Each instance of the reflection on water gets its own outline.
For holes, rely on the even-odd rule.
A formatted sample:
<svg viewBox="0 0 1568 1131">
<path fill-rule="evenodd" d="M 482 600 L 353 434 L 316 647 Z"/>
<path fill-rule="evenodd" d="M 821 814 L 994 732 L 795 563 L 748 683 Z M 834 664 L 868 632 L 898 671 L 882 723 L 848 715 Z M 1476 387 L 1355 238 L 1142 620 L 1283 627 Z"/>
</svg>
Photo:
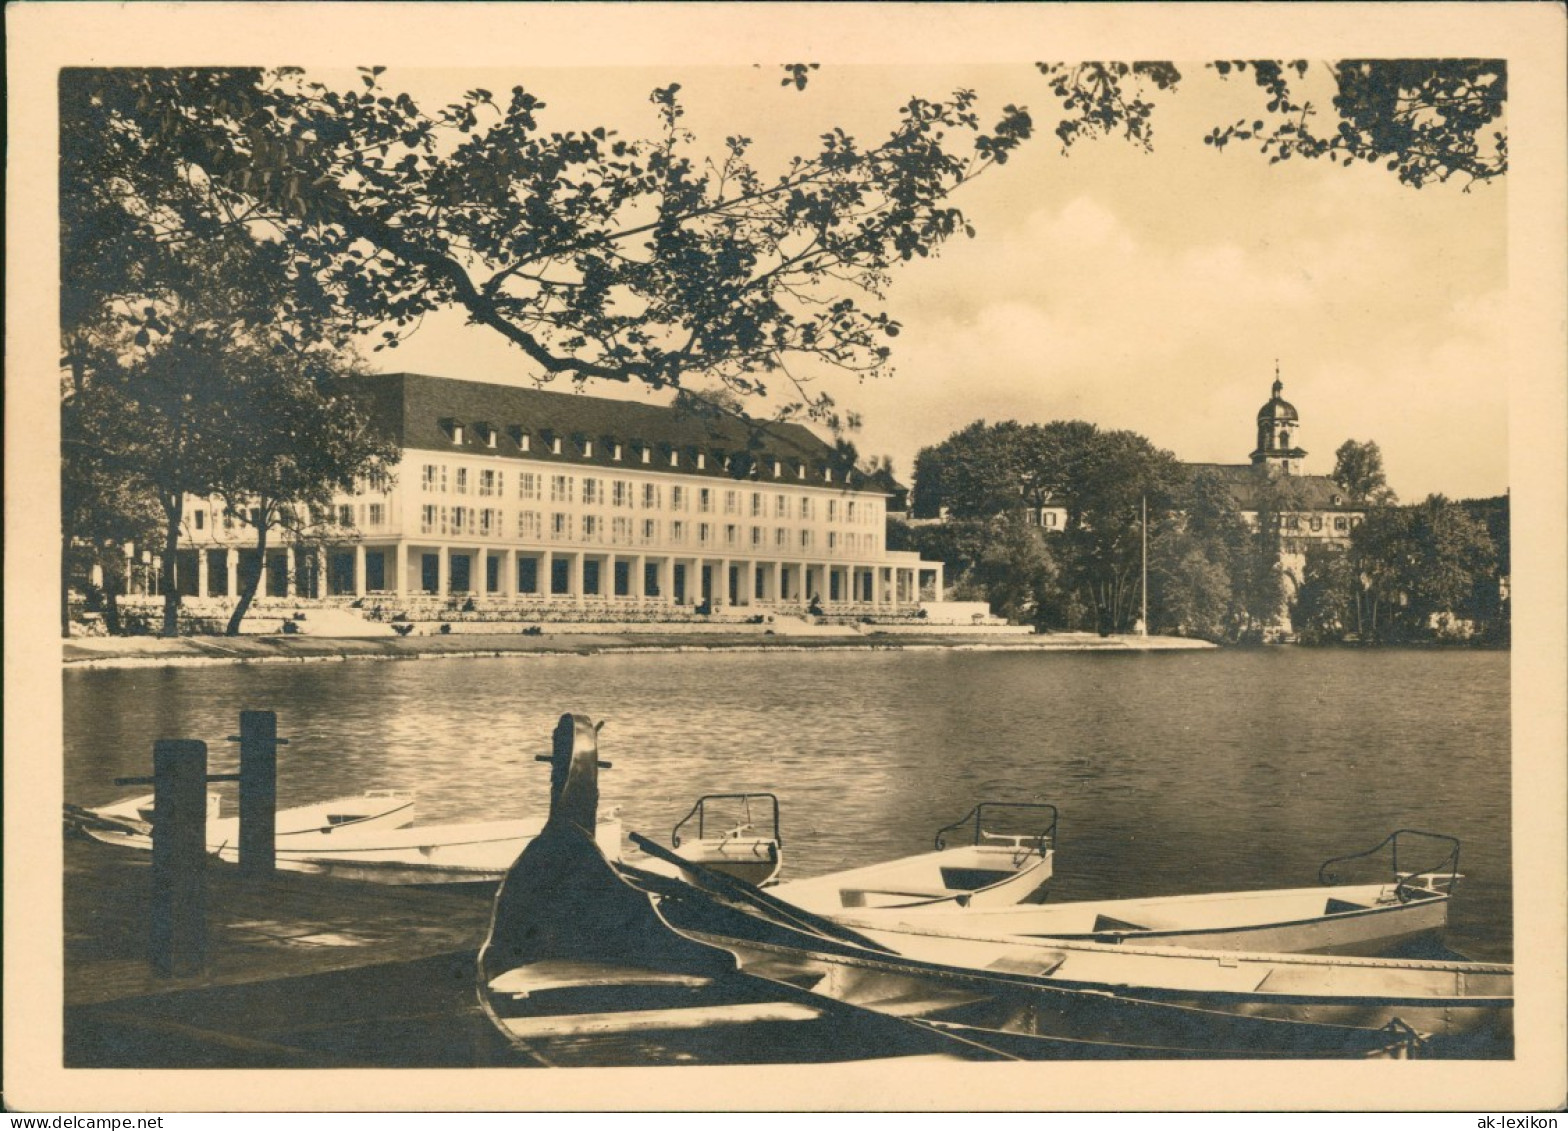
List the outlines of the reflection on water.
<svg viewBox="0 0 1568 1131">
<path fill-rule="evenodd" d="M 113 777 L 148 772 L 154 738 L 206 739 L 214 773 L 237 768 L 234 734 L 240 709 L 275 709 L 289 745 L 280 753 L 280 805 L 373 788 L 416 789 L 421 822 L 544 813 L 548 770 L 534 761 L 563 711 L 607 720 L 600 747 L 614 764 L 601 781 L 606 804 L 621 804 L 627 827 L 663 839 L 699 793 L 772 790 L 782 798 L 787 874 L 801 876 L 924 850 L 934 832 L 983 799 L 1052 801 L 1063 811 L 1055 896 L 1080 898 L 1309 885 L 1326 857 L 1370 847 L 1399 826 L 1446 832 L 1462 838 L 1464 881 L 1453 909 L 1452 945 L 1476 958 L 1505 959 L 1511 954 L 1508 655 L 1493 653 L 1274 650 L 1142 655 L 957 652 L 711 653 L 293 664 L 68 672 L 65 679 L 66 799 L 96 804 L 121 796 Z"/>
</svg>

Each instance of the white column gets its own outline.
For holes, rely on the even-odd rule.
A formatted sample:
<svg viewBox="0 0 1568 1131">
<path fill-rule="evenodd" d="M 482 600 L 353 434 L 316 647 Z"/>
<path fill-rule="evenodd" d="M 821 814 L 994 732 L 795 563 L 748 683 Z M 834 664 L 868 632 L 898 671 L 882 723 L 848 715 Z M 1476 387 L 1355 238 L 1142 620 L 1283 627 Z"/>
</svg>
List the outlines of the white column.
<svg viewBox="0 0 1568 1131">
<path fill-rule="evenodd" d="M 450 547 L 443 545 L 438 548 L 437 588 L 437 595 L 441 597 L 448 596 L 450 589 L 449 585 L 450 573 Z"/>
<path fill-rule="evenodd" d="M 407 578 L 410 562 L 411 548 L 399 541 L 389 556 L 393 564 L 394 572 L 393 584 L 396 595 L 400 598 L 406 597 L 408 591 Z"/>
<path fill-rule="evenodd" d="M 542 554 L 540 560 L 539 574 L 537 580 L 538 594 L 546 600 L 553 599 L 553 574 L 554 554 L 552 550 L 546 549 Z"/>
<path fill-rule="evenodd" d="M 584 566 L 587 552 L 579 551 L 572 554 L 571 577 L 571 591 L 576 605 L 581 606 L 585 605 L 584 582 Z"/>
<path fill-rule="evenodd" d="M 227 591 L 230 598 L 238 597 L 238 567 L 239 555 L 237 549 L 226 550 L 225 561 L 227 580 Z"/>
<path fill-rule="evenodd" d="M 672 605 L 674 601 L 673 582 L 674 560 L 673 555 L 667 555 L 659 565 L 659 585 L 661 601 L 667 607 Z"/>
<path fill-rule="evenodd" d="M 318 599 L 326 597 L 328 593 L 327 557 L 325 548 L 318 548 L 314 554 L 316 581 L 315 594 Z"/>
<path fill-rule="evenodd" d="M 510 598 L 518 594 L 518 585 L 517 552 L 515 548 L 510 548 L 504 551 L 500 568 L 501 574 L 499 588 L 499 595 Z"/>
<path fill-rule="evenodd" d="M 889 590 L 891 610 L 896 613 L 899 607 L 899 594 L 898 583 L 900 570 L 894 566 L 889 568 L 890 585 Z"/>
<path fill-rule="evenodd" d="M 713 601 L 712 606 L 715 610 L 729 604 L 729 571 L 730 563 L 727 558 L 720 558 L 717 564 L 713 587 Z"/>
<path fill-rule="evenodd" d="M 204 598 L 209 596 L 209 566 L 208 553 L 205 548 L 198 548 L 196 552 L 197 566 L 197 597 Z"/>
<path fill-rule="evenodd" d="M 354 550 L 354 596 L 361 598 L 366 595 L 366 549 L 363 543 L 356 543 Z"/>
<path fill-rule="evenodd" d="M 638 554 L 632 560 L 630 567 L 632 574 L 629 586 L 629 594 L 641 605 L 646 597 L 645 573 L 646 567 L 646 555 Z"/>
<path fill-rule="evenodd" d="M 748 559 L 742 568 L 741 581 L 743 604 L 749 607 L 757 603 L 756 587 L 758 563 L 753 559 Z"/>
</svg>

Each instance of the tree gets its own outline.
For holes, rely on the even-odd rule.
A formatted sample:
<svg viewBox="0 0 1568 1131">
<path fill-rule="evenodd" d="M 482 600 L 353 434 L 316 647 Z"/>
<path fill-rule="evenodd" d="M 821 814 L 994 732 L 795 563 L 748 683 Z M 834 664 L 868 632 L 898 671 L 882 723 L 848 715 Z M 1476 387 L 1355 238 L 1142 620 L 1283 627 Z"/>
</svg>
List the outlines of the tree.
<svg viewBox="0 0 1568 1131">
<path fill-rule="evenodd" d="M 91 171 L 108 191 L 77 193 L 62 209 L 90 214 L 93 222 L 68 224 L 67 265 L 92 262 L 92 244 L 107 244 L 132 273 L 159 269 L 136 253 L 151 228 L 158 239 L 208 239 L 236 229 L 279 248 L 276 301 L 293 322 L 348 312 L 361 330 L 384 324 L 386 346 L 430 310 L 454 305 L 516 345 L 544 378 L 602 379 L 676 389 L 697 380 L 750 396 L 782 381 L 809 407 L 826 410 L 827 398 L 806 388 L 802 360 L 867 375 L 885 373 L 898 326 L 878 307 L 895 264 L 933 255 L 948 238 L 973 230 L 952 200 L 955 191 L 1006 160 L 1035 133 L 1029 111 L 1009 105 L 991 126 L 981 125 L 974 91 L 906 101 L 886 138 L 869 145 L 829 127 L 816 148 L 767 173 L 750 163 L 751 140 L 736 133 L 711 154 L 684 128 L 678 83 L 651 92 L 660 127 L 653 136 L 632 140 L 596 124 L 562 131 L 542 125 L 543 100 L 520 85 L 500 98 L 481 88 L 432 113 L 381 86 L 382 67 L 361 68 L 359 89 L 335 90 L 295 69 L 67 70 L 60 86 L 69 167 Z M 1327 65 L 1335 92 L 1330 115 L 1291 90 L 1308 75 L 1304 61 L 1218 61 L 1209 66 L 1220 78 L 1249 74 L 1268 103 L 1264 117 L 1214 130 L 1211 145 L 1254 140 L 1277 162 L 1293 156 L 1388 162 L 1412 186 L 1457 175 L 1487 181 L 1505 172 L 1506 68 L 1497 60 L 1349 60 Z M 1065 147 L 1082 137 L 1118 132 L 1147 147 L 1154 103 L 1185 81 L 1171 62 L 1039 64 L 1063 108 L 1054 130 Z M 781 85 L 803 90 L 812 65 L 793 64 Z M 129 198 L 160 202 L 156 210 L 124 203 Z"/>
<path fill-rule="evenodd" d="M 1460 621 L 1473 627 L 1485 623 L 1492 606 L 1491 594 L 1496 592 L 1496 552 L 1484 522 L 1469 513 L 1463 506 L 1436 494 L 1417 505 L 1375 509 L 1352 534 L 1352 554 L 1370 607 L 1368 634 L 1378 641 L 1427 639 L 1445 623 L 1458 632 Z"/>
<path fill-rule="evenodd" d="M 207 200 L 188 228 L 242 227 L 286 249 L 280 298 L 291 317 L 308 318 L 334 306 L 368 325 L 410 326 L 430 310 L 455 305 L 514 344 L 546 378 L 603 379 L 677 390 L 692 382 L 760 395 L 779 377 L 811 407 L 827 406 L 789 366 L 805 359 L 867 375 L 884 370 L 898 325 L 876 306 L 894 264 L 925 256 L 969 225 L 948 199 L 954 190 L 1005 160 L 1033 131 L 1027 112 L 1009 106 L 991 129 L 982 128 L 970 90 L 940 100 L 910 99 L 887 139 L 870 146 L 830 129 L 816 152 L 796 157 L 771 177 L 750 165 L 750 139 L 732 135 L 717 158 L 704 155 L 683 125 L 678 83 L 652 92 L 661 129 L 650 139 L 625 139 L 599 125 L 557 133 L 540 125 L 543 101 L 519 85 L 501 100 L 478 88 L 434 114 L 379 87 L 380 68 L 362 69 L 362 90 L 335 91 L 288 68 L 278 71 L 73 71 L 62 81 L 96 112 L 83 117 L 102 131 L 143 140 L 162 181 L 199 185 Z"/>
<path fill-rule="evenodd" d="M 1026 486 L 1039 453 L 1029 443 L 1038 426 L 1023 426 L 1011 420 L 988 426 L 982 419 L 917 454 L 915 465 L 914 515 L 928 519 L 945 513 L 958 518 L 987 518 L 1017 510 L 1032 502 L 1026 496 Z"/>
<path fill-rule="evenodd" d="M 1292 627 L 1302 643 L 1321 644 L 1339 641 L 1355 628 L 1355 610 L 1357 583 L 1349 554 L 1337 546 L 1311 545 L 1307 551 L 1303 577 L 1291 609 Z"/>
<path fill-rule="evenodd" d="M 1054 588 L 1058 570 L 1039 529 L 1026 524 L 1013 515 L 996 519 L 990 525 L 985 544 L 970 577 L 983 587 L 987 599 L 996 613 L 1016 623 L 1034 623 L 1039 620 L 1042 607 Z"/>
<path fill-rule="evenodd" d="M 226 514 L 255 530 L 257 562 L 265 562 L 270 531 L 282 525 L 298 540 L 307 534 L 300 517 L 327 511 L 335 493 L 351 491 L 359 479 L 384 477 L 398 454 L 394 442 L 372 431 L 367 415 L 344 382 L 345 375 L 337 356 L 322 349 L 299 354 L 250 347 L 233 350 L 226 359 L 230 414 L 225 431 L 227 446 L 213 489 L 225 501 Z M 236 636 L 255 597 L 262 571 L 246 574 L 225 631 Z"/>
<path fill-rule="evenodd" d="M 1140 595 L 1145 511 L 1149 523 L 1157 525 L 1170 510 L 1184 473 L 1170 452 L 1154 447 L 1146 438 L 1129 431 L 1098 432 L 1084 444 L 1075 434 L 1072 461 L 1063 469 L 1060 490 L 1067 517 L 1063 538 L 1068 549 L 1066 577 L 1084 593 L 1095 612 L 1098 631 L 1104 634 L 1129 630 Z"/>
<path fill-rule="evenodd" d="M 1431 626 L 1434 617 L 1459 618 L 1473 623 L 1482 617 L 1475 599 L 1478 588 L 1491 574 L 1496 555 L 1484 524 L 1461 506 L 1440 495 L 1432 495 L 1415 508 L 1412 535 L 1421 563 L 1413 578 L 1410 593 L 1411 611 L 1423 626 Z"/>
<path fill-rule="evenodd" d="M 128 590 L 125 549 L 128 544 L 144 545 L 157 538 L 161 525 L 161 514 L 151 486 L 138 476 L 122 474 L 115 466 L 116 433 L 123 423 L 110 400 L 77 393 L 68 384 L 62 402 L 61 430 L 62 460 L 62 635 L 70 634 L 70 592 L 74 573 L 90 574 L 94 566 L 101 572 L 104 623 L 111 635 L 121 632 L 118 598 Z"/>
<path fill-rule="evenodd" d="M 1150 631 L 1165 629 L 1178 635 L 1219 642 L 1230 639 L 1233 621 L 1233 583 L 1229 570 L 1214 558 L 1190 535 L 1173 533 L 1151 540 L 1149 570 Z"/>
<path fill-rule="evenodd" d="M 1499 59 L 1349 59 L 1320 64 L 1331 86 L 1330 113 L 1294 88 L 1309 83 L 1308 60 L 1234 60 L 1210 62 L 1206 67 L 1222 78 L 1251 76 L 1265 105 L 1253 116 L 1211 130 L 1204 142 L 1220 150 L 1234 142 L 1254 142 L 1273 164 L 1294 158 L 1327 159 L 1343 164 L 1380 163 L 1413 188 L 1462 176 L 1466 189 L 1506 174 L 1507 140 L 1502 121 L 1507 101 L 1507 62 Z M 1078 113 L 1055 129 L 1065 148 L 1081 137 L 1116 133 L 1145 148 L 1152 148 L 1154 99 L 1178 88 L 1184 77 L 1171 62 L 1037 63 L 1063 106 Z"/>
<path fill-rule="evenodd" d="M 1347 439 L 1336 451 L 1336 462 L 1331 478 L 1347 491 L 1352 501 L 1359 504 L 1386 505 L 1397 501 L 1397 497 L 1387 484 L 1380 448 L 1374 440 L 1363 443 Z"/>
<path fill-rule="evenodd" d="M 1145 501 L 1152 522 L 1168 512 L 1182 473 L 1173 456 L 1131 431 L 1104 432 L 1083 421 L 1023 425 L 1010 421 L 990 426 L 979 420 L 916 457 L 915 514 L 928 516 L 946 510 L 953 518 L 987 520 L 1009 516 L 1020 522 L 1049 504 L 1064 509 L 1067 520 L 1051 551 L 1060 568 L 1060 588 L 1041 614 L 1050 622 L 1073 622 L 1066 609 L 1066 589 L 1077 591 L 1076 605 L 1096 609 L 1096 621 L 1102 632 L 1125 631 L 1138 596 L 1141 571 L 1141 521 Z"/>
<path fill-rule="evenodd" d="M 1358 630 L 1365 640 L 1384 642 L 1396 626 L 1395 614 L 1408 600 L 1408 593 L 1419 567 L 1419 552 L 1413 536 L 1412 510 L 1406 507 L 1389 507 L 1372 510 L 1351 534 L 1352 564 L 1360 581 L 1358 597 Z"/>
<path fill-rule="evenodd" d="M 960 518 L 939 524 L 910 527 L 894 523 L 889 530 L 889 549 L 911 548 L 927 559 L 942 561 L 955 599 L 987 601 L 997 614 L 1019 623 L 1042 623 L 1059 599 L 1059 567 L 1040 529 L 1027 525 L 1018 515 L 1001 515 L 988 518 Z"/>
<path fill-rule="evenodd" d="M 1235 641 L 1245 634 L 1250 622 L 1247 610 L 1247 583 L 1254 573 L 1257 550 L 1253 533 L 1249 530 L 1226 481 L 1211 471 L 1198 471 L 1179 488 L 1170 513 L 1151 525 L 1149 576 L 1150 630 L 1168 631 L 1215 641 Z"/>
</svg>

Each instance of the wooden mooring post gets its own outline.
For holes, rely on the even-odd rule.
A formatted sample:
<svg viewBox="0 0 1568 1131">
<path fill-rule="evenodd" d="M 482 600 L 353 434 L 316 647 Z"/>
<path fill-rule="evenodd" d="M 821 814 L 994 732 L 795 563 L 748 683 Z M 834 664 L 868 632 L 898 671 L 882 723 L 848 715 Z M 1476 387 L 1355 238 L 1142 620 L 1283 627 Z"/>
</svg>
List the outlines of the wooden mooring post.
<svg viewBox="0 0 1568 1131">
<path fill-rule="evenodd" d="M 155 972 L 163 976 L 183 976 L 200 973 L 205 967 L 207 947 L 206 900 L 207 744 L 194 740 L 160 740 L 155 743 L 153 783 L 155 797 L 152 842 L 149 960 Z"/>
<path fill-rule="evenodd" d="M 239 871 L 246 877 L 271 875 L 275 869 L 276 803 L 276 748 L 289 742 L 278 737 L 276 712 L 246 710 L 240 714 L 240 734 L 227 740 L 240 743 L 239 802 Z"/>
<path fill-rule="evenodd" d="M 221 781 L 240 782 L 239 861 L 242 876 L 266 876 L 275 870 L 276 799 L 276 747 L 288 743 L 276 735 L 276 713 L 268 711 L 241 711 L 240 735 L 229 738 L 240 743 L 240 773 L 207 775 L 207 744 L 197 740 L 158 740 L 154 745 L 153 776 L 117 778 L 116 785 L 153 785 L 154 796 L 149 934 L 149 961 L 154 971 L 161 976 L 186 976 L 203 972 L 207 956 L 206 892 L 207 834 L 207 783 Z"/>
</svg>

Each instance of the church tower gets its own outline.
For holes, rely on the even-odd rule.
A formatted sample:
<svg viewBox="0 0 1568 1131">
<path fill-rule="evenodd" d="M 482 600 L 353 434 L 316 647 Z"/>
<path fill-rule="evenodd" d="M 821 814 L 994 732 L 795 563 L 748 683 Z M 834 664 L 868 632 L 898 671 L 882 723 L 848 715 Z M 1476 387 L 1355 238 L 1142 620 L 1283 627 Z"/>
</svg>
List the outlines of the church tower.
<svg viewBox="0 0 1568 1131">
<path fill-rule="evenodd" d="M 1272 397 L 1257 413 L 1257 446 L 1250 456 L 1252 466 L 1265 469 L 1269 475 L 1289 475 L 1299 471 L 1299 463 L 1308 453 L 1291 443 L 1298 424 L 1297 409 L 1281 397 L 1283 386 L 1276 363 L 1276 378 L 1272 387 Z"/>
</svg>

